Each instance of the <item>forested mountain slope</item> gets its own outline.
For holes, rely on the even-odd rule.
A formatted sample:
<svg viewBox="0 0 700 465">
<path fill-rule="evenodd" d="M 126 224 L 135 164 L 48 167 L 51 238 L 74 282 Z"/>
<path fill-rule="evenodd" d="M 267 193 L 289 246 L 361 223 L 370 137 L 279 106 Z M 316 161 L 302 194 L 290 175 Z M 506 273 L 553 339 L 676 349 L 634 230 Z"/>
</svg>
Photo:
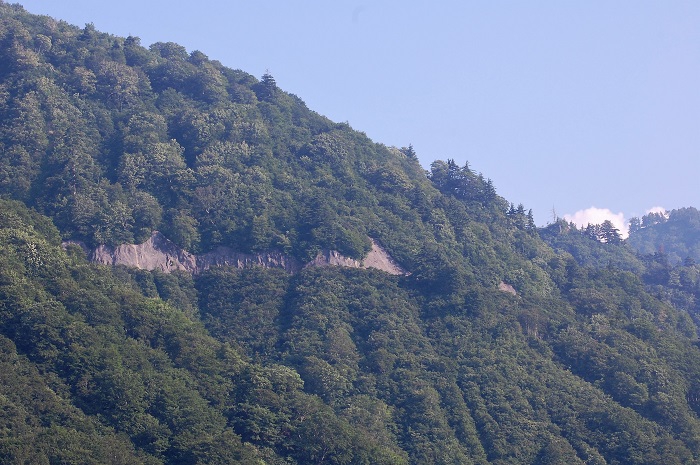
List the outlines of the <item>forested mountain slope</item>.
<svg viewBox="0 0 700 465">
<path fill-rule="evenodd" d="M 19 6 L 0 3 L 0 288 L 0 459 L 1 463 L 536 464 L 680 464 L 700 462 L 700 351 L 697 344 L 698 267 L 690 262 L 675 267 L 658 258 L 614 253 L 616 260 L 602 266 L 542 240 L 524 207 L 510 205 L 483 176 L 449 161 L 436 161 L 426 174 L 411 147 L 389 148 L 309 110 L 299 98 L 281 91 L 269 74 L 260 80 L 169 42 L 143 48 L 136 37 L 122 38 L 27 13 Z M 81 240 L 91 248 L 144 242 L 156 230 L 191 254 L 204 254 L 222 245 L 240 253 L 279 252 L 305 263 L 328 249 L 361 260 L 377 242 L 405 269 L 408 275 L 393 275 L 374 269 L 328 267 L 297 270 L 217 267 L 195 274 L 105 266 L 89 262 L 79 246 L 60 247 L 63 240 Z M 499 290 L 501 283 L 512 286 L 516 294 Z"/>
<path fill-rule="evenodd" d="M 666 255 L 671 263 L 676 264 L 686 261 L 689 263 L 700 262 L 700 212 L 695 208 L 690 207 L 671 210 L 665 214 L 659 213 L 650 213 L 639 218 L 632 218 L 630 226 L 630 236 L 628 241 L 633 248 L 644 254 L 662 253 Z"/>
</svg>

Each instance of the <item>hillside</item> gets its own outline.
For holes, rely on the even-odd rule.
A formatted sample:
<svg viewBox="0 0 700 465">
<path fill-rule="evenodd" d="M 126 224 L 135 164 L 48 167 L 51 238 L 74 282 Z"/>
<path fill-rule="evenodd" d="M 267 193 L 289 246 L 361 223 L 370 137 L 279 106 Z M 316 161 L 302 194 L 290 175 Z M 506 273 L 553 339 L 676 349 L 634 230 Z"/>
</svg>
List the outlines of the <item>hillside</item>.
<svg viewBox="0 0 700 465">
<path fill-rule="evenodd" d="M 694 262 L 700 262 L 700 212 L 695 208 L 690 207 L 672 210 L 666 214 L 652 213 L 631 220 L 630 236 L 628 241 L 633 248 L 643 254 L 650 254 L 659 253 L 664 254 L 671 263 L 678 264 L 685 261 Z"/>
<path fill-rule="evenodd" d="M 700 354 L 697 331 L 700 268 L 693 263 L 673 264 L 656 255 L 638 257 L 624 244 L 589 243 L 557 226 L 538 232 L 530 213 L 500 197 L 491 181 L 467 166 L 437 159 L 426 173 L 411 147 L 389 148 L 308 109 L 300 98 L 282 91 L 269 73 L 259 79 L 168 42 L 142 47 L 137 37 L 122 38 L 27 13 L 19 6 L 0 2 L 0 362 L 0 463 L 483 464 L 700 464 Z M 383 261 L 402 267 L 398 273 L 370 266 L 379 250 Z M 317 261 L 349 266 L 302 266 Z"/>
</svg>

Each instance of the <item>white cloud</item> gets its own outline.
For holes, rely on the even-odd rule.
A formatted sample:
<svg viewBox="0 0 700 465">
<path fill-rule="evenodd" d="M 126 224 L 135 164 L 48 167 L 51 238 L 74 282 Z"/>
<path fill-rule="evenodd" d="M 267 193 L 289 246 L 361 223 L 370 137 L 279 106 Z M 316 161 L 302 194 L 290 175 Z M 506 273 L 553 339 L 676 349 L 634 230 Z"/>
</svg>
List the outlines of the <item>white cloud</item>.
<svg viewBox="0 0 700 465">
<path fill-rule="evenodd" d="M 646 212 L 646 214 L 653 213 L 660 213 L 667 218 L 668 218 L 668 213 L 666 209 L 662 207 L 658 206 L 650 208 Z"/>
<path fill-rule="evenodd" d="M 587 209 L 578 211 L 573 214 L 565 214 L 564 219 L 569 222 L 572 222 L 580 228 L 584 228 L 589 224 L 601 224 L 605 221 L 608 220 L 619 230 L 622 237 L 625 238 L 628 236 L 628 224 L 624 217 L 624 213 L 613 213 L 611 210 L 604 208 L 591 207 Z"/>
</svg>

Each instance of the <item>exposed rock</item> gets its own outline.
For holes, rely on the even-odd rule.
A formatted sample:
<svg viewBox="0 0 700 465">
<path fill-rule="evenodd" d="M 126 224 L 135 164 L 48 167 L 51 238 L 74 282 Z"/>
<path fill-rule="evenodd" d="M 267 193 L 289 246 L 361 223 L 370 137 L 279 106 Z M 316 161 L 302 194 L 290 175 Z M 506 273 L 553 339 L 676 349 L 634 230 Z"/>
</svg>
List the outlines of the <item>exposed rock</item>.
<svg viewBox="0 0 700 465">
<path fill-rule="evenodd" d="M 517 292 L 513 286 L 502 281 L 501 281 L 498 287 L 500 291 L 506 292 L 511 294 L 513 295 L 517 295 Z"/>
<path fill-rule="evenodd" d="M 230 266 L 238 268 L 248 268 L 254 266 L 261 266 L 267 268 L 281 268 L 291 273 L 299 271 L 302 267 L 300 263 L 293 258 L 278 252 L 267 252 L 255 254 L 246 254 L 236 252 L 226 247 L 218 247 L 213 251 L 203 254 L 197 256 L 195 273 L 203 271 L 213 267 L 224 266 Z"/>
<path fill-rule="evenodd" d="M 311 267 L 334 266 L 340 266 L 354 268 L 361 268 L 362 264 L 360 261 L 343 256 L 338 251 L 329 250 L 319 253 L 315 259 L 305 265 L 304 268 Z"/>
<path fill-rule="evenodd" d="M 407 271 L 402 268 L 389 254 L 386 250 L 377 243 L 374 239 L 370 239 L 372 243 L 372 248 L 363 261 L 363 268 L 375 268 L 386 272 L 393 275 L 408 275 Z"/>
<path fill-rule="evenodd" d="M 320 266 L 339 266 L 364 269 L 375 268 L 393 275 L 407 275 L 408 273 L 399 265 L 395 261 L 384 248 L 379 245 L 375 240 L 370 238 L 372 244 L 372 248 L 366 257 L 361 261 L 344 256 L 336 251 L 325 251 L 321 253 L 312 261 L 306 264 L 305 267 Z"/>
<path fill-rule="evenodd" d="M 196 256 L 179 248 L 159 232 L 155 230 L 149 239 L 141 244 L 124 244 L 114 248 L 103 244 L 93 251 L 90 259 L 95 262 L 108 265 L 122 265 L 149 270 L 160 270 L 164 272 L 170 272 L 176 270 L 184 270 L 194 273 L 198 271 Z"/>
<path fill-rule="evenodd" d="M 372 240 L 372 249 L 364 260 L 360 261 L 346 257 L 335 251 L 327 251 L 320 254 L 312 261 L 304 266 L 295 259 L 279 252 L 267 252 L 255 254 L 238 253 L 227 247 L 219 247 L 210 252 L 196 255 L 181 249 L 158 231 L 154 231 L 150 238 L 142 244 L 125 244 L 115 247 L 101 245 L 88 256 L 92 261 L 107 265 L 123 265 L 148 270 L 159 270 L 165 272 L 181 270 L 193 273 L 200 273 L 212 267 L 227 266 L 239 268 L 248 268 L 254 266 L 261 266 L 267 268 L 281 268 L 293 274 L 304 267 L 319 266 L 340 266 L 356 268 L 375 268 L 394 275 L 405 275 L 406 273 L 379 244 Z"/>
</svg>

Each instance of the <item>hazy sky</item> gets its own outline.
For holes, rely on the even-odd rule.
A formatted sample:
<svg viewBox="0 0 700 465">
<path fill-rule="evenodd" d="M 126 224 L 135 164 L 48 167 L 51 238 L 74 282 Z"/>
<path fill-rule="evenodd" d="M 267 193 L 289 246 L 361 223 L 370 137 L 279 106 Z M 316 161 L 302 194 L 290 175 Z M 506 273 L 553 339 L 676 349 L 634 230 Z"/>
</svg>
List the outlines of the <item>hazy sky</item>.
<svg viewBox="0 0 700 465">
<path fill-rule="evenodd" d="M 198 50 L 232 68 L 241 69 L 259 77 L 269 70 L 281 88 L 302 98 L 310 108 L 336 121 L 345 121 L 378 142 L 401 147 L 412 143 L 426 169 L 434 159 L 453 158 L 492 179 L 500 195 L 533 210 L 538 224 L 551 223 L 553 207 L 560 218 L 593 207 L 610 210 L 618 220 L 641 215 L 653 207 L 676 208 L 700 205 L 700 30 L 700 1 L 685 1 L 455 1 L 237 0 L 164 1 L 20 0 L 29 12 L 49 15 L 77 25 L 93 22 L 98 30 L 121 36 L 137 35 L 146 47 L 156 41 L 180 43 L 190 51 Z"/>
</svg>

